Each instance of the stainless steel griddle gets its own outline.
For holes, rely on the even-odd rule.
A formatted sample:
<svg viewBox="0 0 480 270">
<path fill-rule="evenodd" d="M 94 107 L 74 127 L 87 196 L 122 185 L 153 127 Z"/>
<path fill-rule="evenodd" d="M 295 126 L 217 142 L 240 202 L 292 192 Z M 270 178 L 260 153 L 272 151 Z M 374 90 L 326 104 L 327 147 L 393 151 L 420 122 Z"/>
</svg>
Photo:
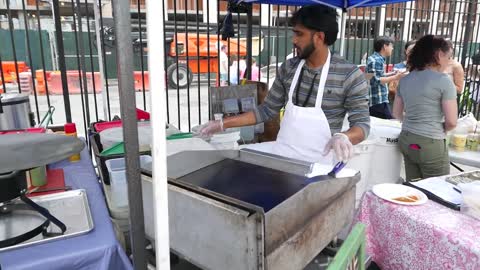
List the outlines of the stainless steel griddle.
<svg viewBox="0 0 480 270">
<path fill-rule="evenodd" d="M 188 151 L 169 156 L 167 160 L 169 191 L 169 207 L 170 241 L 172 250 L 203 269 L 269 269 L 282 270 L 303 269 L 333 238 L 353 216 L 355 193 L 355 184 L 360 180 L 360 175 L 344 178 L 329 178 L 313 182 L 305 176 L 312 164 L 258 152 L 251 150 L 240 151 Z M 153 204 L 151 166 L 144 166 L 142 174 L 142 187 L 144 199 L 145 219 L 147 237 L 154 241 L 153 213 L 151 209 Z"/>
<path fill-rule="evenodd" d="M 189 186 L 213 192 L 244 202 L 261 207 L 266 213 L 293 195 L 306 186 L 305 177 L 264 167 L 257 165 L 231 159 L 226 159 L 191 173 L 175 180 Z"/>
</svg>

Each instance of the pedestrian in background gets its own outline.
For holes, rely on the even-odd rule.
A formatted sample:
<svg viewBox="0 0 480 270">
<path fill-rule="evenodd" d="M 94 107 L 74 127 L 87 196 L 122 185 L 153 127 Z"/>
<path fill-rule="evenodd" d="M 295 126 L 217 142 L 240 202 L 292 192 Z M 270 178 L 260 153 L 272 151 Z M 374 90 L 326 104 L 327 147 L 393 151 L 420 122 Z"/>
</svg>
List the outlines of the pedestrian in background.
<svg viewBox="0 0 480 270">
<path fill-rule="evenodd" d="M 405 44 L 404 49 L 404 55 L 405 57 L 403 61 L 394 65 L 393 70 L 399 72 L 403 72 L 407 70 L 407 60 L 408 56 L 415 44 L 416 40 L 410 40 Z M 394 100 L 398 87 L 398 85 L 399 81 L 393 81 L 388 84 L 389 95 L 389 107 L 393 112 L 393 106 Z"/>
<path fill-rule="evenodd" d="M 227 46 L 225 45 L 221 45 L 220 56 L 220 66 L 219 70 L 220 76 L 220 86 L 224 86 L 228 85 L 228 65 Z"/>
<path fill-rule="evenodd" d="M 404 73 L 393 73 L 389 74 L 385 73 L 385 68 L 386 58 L 391 56 L 394 48 L 393 41 L 390 37 L 381 36 L 375 39 L 374 44 L 374 48 L 375 52 L 367 59 L 367 73 L 373 73 L 374 75 L 370 81 L 370 115 L 376 117 L 384 119 L 393 119 L 388 105 L 389 101 L 388 96 L 388 82 L 396 81 L 404 76 Z"/>
<path fill-rule="evenodd" d="M 393 113 L 395 117 L 403 122 L 399 141 L 400 149 L 404 157 L 406 176 L 407 181 L 449 174 L 450 170 L 448 147 L 446 143 L 446 132 L 455 128 L 457 121 L 457 114 L 456 91 L 455 86 L 449 77 L 443 71 L 448 64 L 452 53 L 450 46 L 445 39 L 431 35 L 426 35 L 417 41 L 408 58 L 407 63 L 410 73 L 400 80 L 398 90 L 395 99 Z"/>
<path fill-rule="evenodd" d="M 454 84 L 456 88 L 457 94 L 461 94 L 464 88 L 464 79 L 465 75 L 464 70 L 461 64 L 456 61 L 454 57 L 454 47 L 452 42 L 448 40 L 447 41 L 448 45 L 449 44 L 451 52 L 452 57 L 449 60 L 448 64 L 445 68 L 443 72 L 447 74 L 450 78 Z"/>
<path fill-rule="evenodd" d="M 256 59 L 254 58 L 252 58 L 251 76 L 251 80 L 254 81 L 259 81 L 261 76 L 260 70 L 256 63 Z"/>
</svg>

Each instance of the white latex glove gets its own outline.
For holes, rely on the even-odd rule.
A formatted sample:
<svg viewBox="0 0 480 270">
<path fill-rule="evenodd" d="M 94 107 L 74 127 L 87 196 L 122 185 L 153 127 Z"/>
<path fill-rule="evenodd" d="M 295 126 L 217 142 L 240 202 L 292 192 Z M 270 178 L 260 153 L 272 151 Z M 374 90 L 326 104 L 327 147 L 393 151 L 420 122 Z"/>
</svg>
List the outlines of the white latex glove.
<svg viewBox="0 0 480 270">
<path fill-rule="evenodd" d="M 198 134 L 202 137 L 210 137 L 214 134 L 220 132 L 224 130 L 223 127 L 223 121 L 221 120 L 213 120 L 211 121 L 210 121 L 206 124 L 201 126 L 199 130 L 198 129 Z"/>
<path fill-rule="evenodd" d="M 334 152 L 338 161 L 342 161 L 346 162 L 347 161 L 352 157 L 353 153 L 353 146 L 349 139 L 347 135 L 343 133 L 335 133 L 329 141 L 325 147 L 323 155 L 326 155 L 333 149 Z"/>
</svg>

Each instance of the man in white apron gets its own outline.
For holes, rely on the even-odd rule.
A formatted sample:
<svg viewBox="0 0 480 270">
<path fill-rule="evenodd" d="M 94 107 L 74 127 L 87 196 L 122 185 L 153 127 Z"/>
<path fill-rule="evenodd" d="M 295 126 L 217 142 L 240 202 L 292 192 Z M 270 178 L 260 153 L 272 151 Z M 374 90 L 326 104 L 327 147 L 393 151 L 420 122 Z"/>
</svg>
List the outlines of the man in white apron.
<svg viewBox="0 0 480 270">
<path fill-rule="evenodd" d="M 283 63 L 271 88 L 263 104 L 259 105 L 254 111 L 216 121 L 211 121 L 200 130 L 201 135 L 208 136 L 227 128 L 251 125 L 272 119 L 284 105 L 285 112 L 276 141 L 249 145 L 248 148 L 296 159 L 327 164 L 333 164 L 333 159 L 347 161 L 353 153 L 353 144 L 359 143 L 367 137 L 369 132 L 368 87 L 363 74 L 358 68 L 336 55 L 330 52 L 329 47 L 335 42 L 338 31 L 337 16 L 335 9 L 320 5 L 303 7 L 295 13 L 291 19 L 294 34 L 293 41 L 298 56 Z M 349 116 L 350 128 L 341 134 L 340 130 L 346 112 Z"/>
</svg>

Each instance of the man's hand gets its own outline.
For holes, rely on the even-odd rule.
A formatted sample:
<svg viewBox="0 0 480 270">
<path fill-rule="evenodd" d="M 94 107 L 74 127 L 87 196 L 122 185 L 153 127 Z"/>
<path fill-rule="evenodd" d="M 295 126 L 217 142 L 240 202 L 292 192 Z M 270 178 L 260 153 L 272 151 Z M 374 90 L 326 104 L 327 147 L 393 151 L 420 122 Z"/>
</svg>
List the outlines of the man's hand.
<svg viewBox="0 0 480 270">
<path fill-rule="evenodd" d="M 197 133 L 202 137 L 209 137 L 216 133 L 223 131 L 223 121 L 221 120 L 213 120 L 215 121 L 210 121 L 206 124 L 202 125 L 196 133 Z"/>
<path fill-rule="evenodd" d="M 335 133 L 329 141 L 325 147 L 323 155 L 326 155 L 333 149 L 334 152 L 338 161 L 342 161 L 346 162 L 347 161 L 352 157 L 353 153 L 353 146 L 349 139 L 347 135 L 343 133 Z"/>
<path fill-rule="evenodd" d="M 400 80 L 401 79 L 407 75 L 408 75 L 409 72 L 407 71 L 402 71 L 404 72 L 400 72 L 393 76 L 397 77 L 396 78 L 396 80 Z"/>
</svg>

